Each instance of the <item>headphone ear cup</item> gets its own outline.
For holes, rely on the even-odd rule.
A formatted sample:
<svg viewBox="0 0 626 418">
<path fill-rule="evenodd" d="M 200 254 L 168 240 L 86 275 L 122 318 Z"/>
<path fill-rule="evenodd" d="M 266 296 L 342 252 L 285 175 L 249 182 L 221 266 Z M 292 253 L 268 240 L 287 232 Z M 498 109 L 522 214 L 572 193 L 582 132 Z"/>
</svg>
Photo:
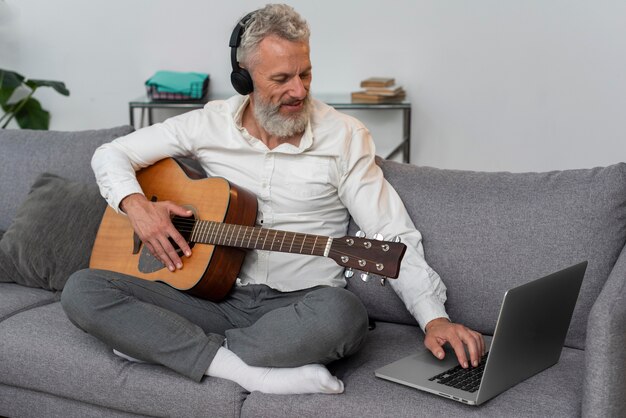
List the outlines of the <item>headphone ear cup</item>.
<svg viewBox="0 0 626 418">
<path fill-rule="evenodd" d="M 253 89 L 253 84 L 252 79 L 249 73 L 246 69 L 240 68 L 237 70 L 231 72 L 231 83 L 237 92 L 242 95 L 246 95 L 252 93 Z"/>
</svg>

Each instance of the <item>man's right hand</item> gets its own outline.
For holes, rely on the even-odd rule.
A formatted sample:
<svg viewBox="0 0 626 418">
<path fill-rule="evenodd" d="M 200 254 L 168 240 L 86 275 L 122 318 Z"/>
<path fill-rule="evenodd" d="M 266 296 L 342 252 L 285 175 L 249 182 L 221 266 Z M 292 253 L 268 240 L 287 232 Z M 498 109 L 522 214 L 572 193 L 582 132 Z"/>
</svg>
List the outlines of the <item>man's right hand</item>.
<svg viewBox="0 0 626 418">
<path fill-rule="evenodd" d="M 169 240 L 170 237 L 176 243 L 187 257 L 191 256 L 191 250 L 188 244 L 172 223 L 171 216 L 176 215 L 186 217 L 191 216 L 192 212 L 169 201 L 157 202 L 150 202 L 143 194 L 133 194 L 124 198 L 120 203 L 120 207 L 127 215 L 135 232 L 153 255 L 167 266 L 170 271 L 183 268 L 182 260 Z"/>
</svg>

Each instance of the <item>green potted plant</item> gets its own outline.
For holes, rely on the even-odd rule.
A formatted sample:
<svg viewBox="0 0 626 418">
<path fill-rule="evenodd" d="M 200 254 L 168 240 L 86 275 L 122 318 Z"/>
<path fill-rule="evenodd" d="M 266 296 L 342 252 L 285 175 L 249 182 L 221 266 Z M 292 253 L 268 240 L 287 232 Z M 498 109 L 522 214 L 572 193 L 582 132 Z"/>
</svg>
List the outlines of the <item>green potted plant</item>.
<svg viewBox="0 0 626 418">
<path fill-rule="evenodd" d="M 0 119 L 0 128 L 5 129 L 14 118 L 20 128 L 45 130 L 49 129 L 50 114 L 47 110 L 43 109 L 39 101 L 32 97 L 39 87 L 51 87 L 59 93 L 68 97 L 70 93 L 63 82 L 46 80 L 27 79 L 16 72 L 0 69 L 0 106 L 4 112 Z M 25 96 L 20 99 L 13 101 L 11 99 L 18 88 L 27 92 Z"/>
</svg>

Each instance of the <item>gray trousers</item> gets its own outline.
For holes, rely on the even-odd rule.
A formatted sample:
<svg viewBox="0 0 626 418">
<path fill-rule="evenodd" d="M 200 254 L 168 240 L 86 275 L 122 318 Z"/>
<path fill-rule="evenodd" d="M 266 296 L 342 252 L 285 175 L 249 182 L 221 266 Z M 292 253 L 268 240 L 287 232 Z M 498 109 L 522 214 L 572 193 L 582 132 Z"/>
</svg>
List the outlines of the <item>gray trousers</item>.
<svg viewBox="0 0 626 418">
<path fill-rule="evenodd" d="M 82 270 L 72 275 L 66 284 L 62 294 L 61 303 L 68 317 L 75 325 L 98 338 L 111 347 L 135 358 L 163 365 L 199 382 L 226 337 L 229 349 L 249 365 L 270 367 L 294 367 L 312 363 L 325 364 L 356 352 L 364 341 L 368 327 L 367 313 L 363 305 L 355 295 L 345 289 L 323 286 L 292 292 L 280 292 L 263 285 L 236 286 L 225 300 L 217 303 L 197 298 L 174 289 L 164 283 L 152 282 L 104 270 Z"/>
</svg>

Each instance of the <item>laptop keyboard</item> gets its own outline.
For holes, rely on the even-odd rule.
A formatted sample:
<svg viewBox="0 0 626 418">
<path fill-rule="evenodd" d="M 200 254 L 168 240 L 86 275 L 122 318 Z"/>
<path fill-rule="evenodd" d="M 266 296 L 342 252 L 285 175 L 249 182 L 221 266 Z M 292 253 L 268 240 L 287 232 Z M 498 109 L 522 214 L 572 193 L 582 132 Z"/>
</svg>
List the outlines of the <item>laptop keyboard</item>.
<svg viewBox="0 0 626 418">
<path fill-rule="evenodd" d="M 464 369 L 459 365 L 445 371 L 428 379 L 431 381 L 462 390 L 470 392 L 476 392 L 480 386 L 488 352 L 481 358 L 479 365 L 477 367 Z"/>
</svg>

